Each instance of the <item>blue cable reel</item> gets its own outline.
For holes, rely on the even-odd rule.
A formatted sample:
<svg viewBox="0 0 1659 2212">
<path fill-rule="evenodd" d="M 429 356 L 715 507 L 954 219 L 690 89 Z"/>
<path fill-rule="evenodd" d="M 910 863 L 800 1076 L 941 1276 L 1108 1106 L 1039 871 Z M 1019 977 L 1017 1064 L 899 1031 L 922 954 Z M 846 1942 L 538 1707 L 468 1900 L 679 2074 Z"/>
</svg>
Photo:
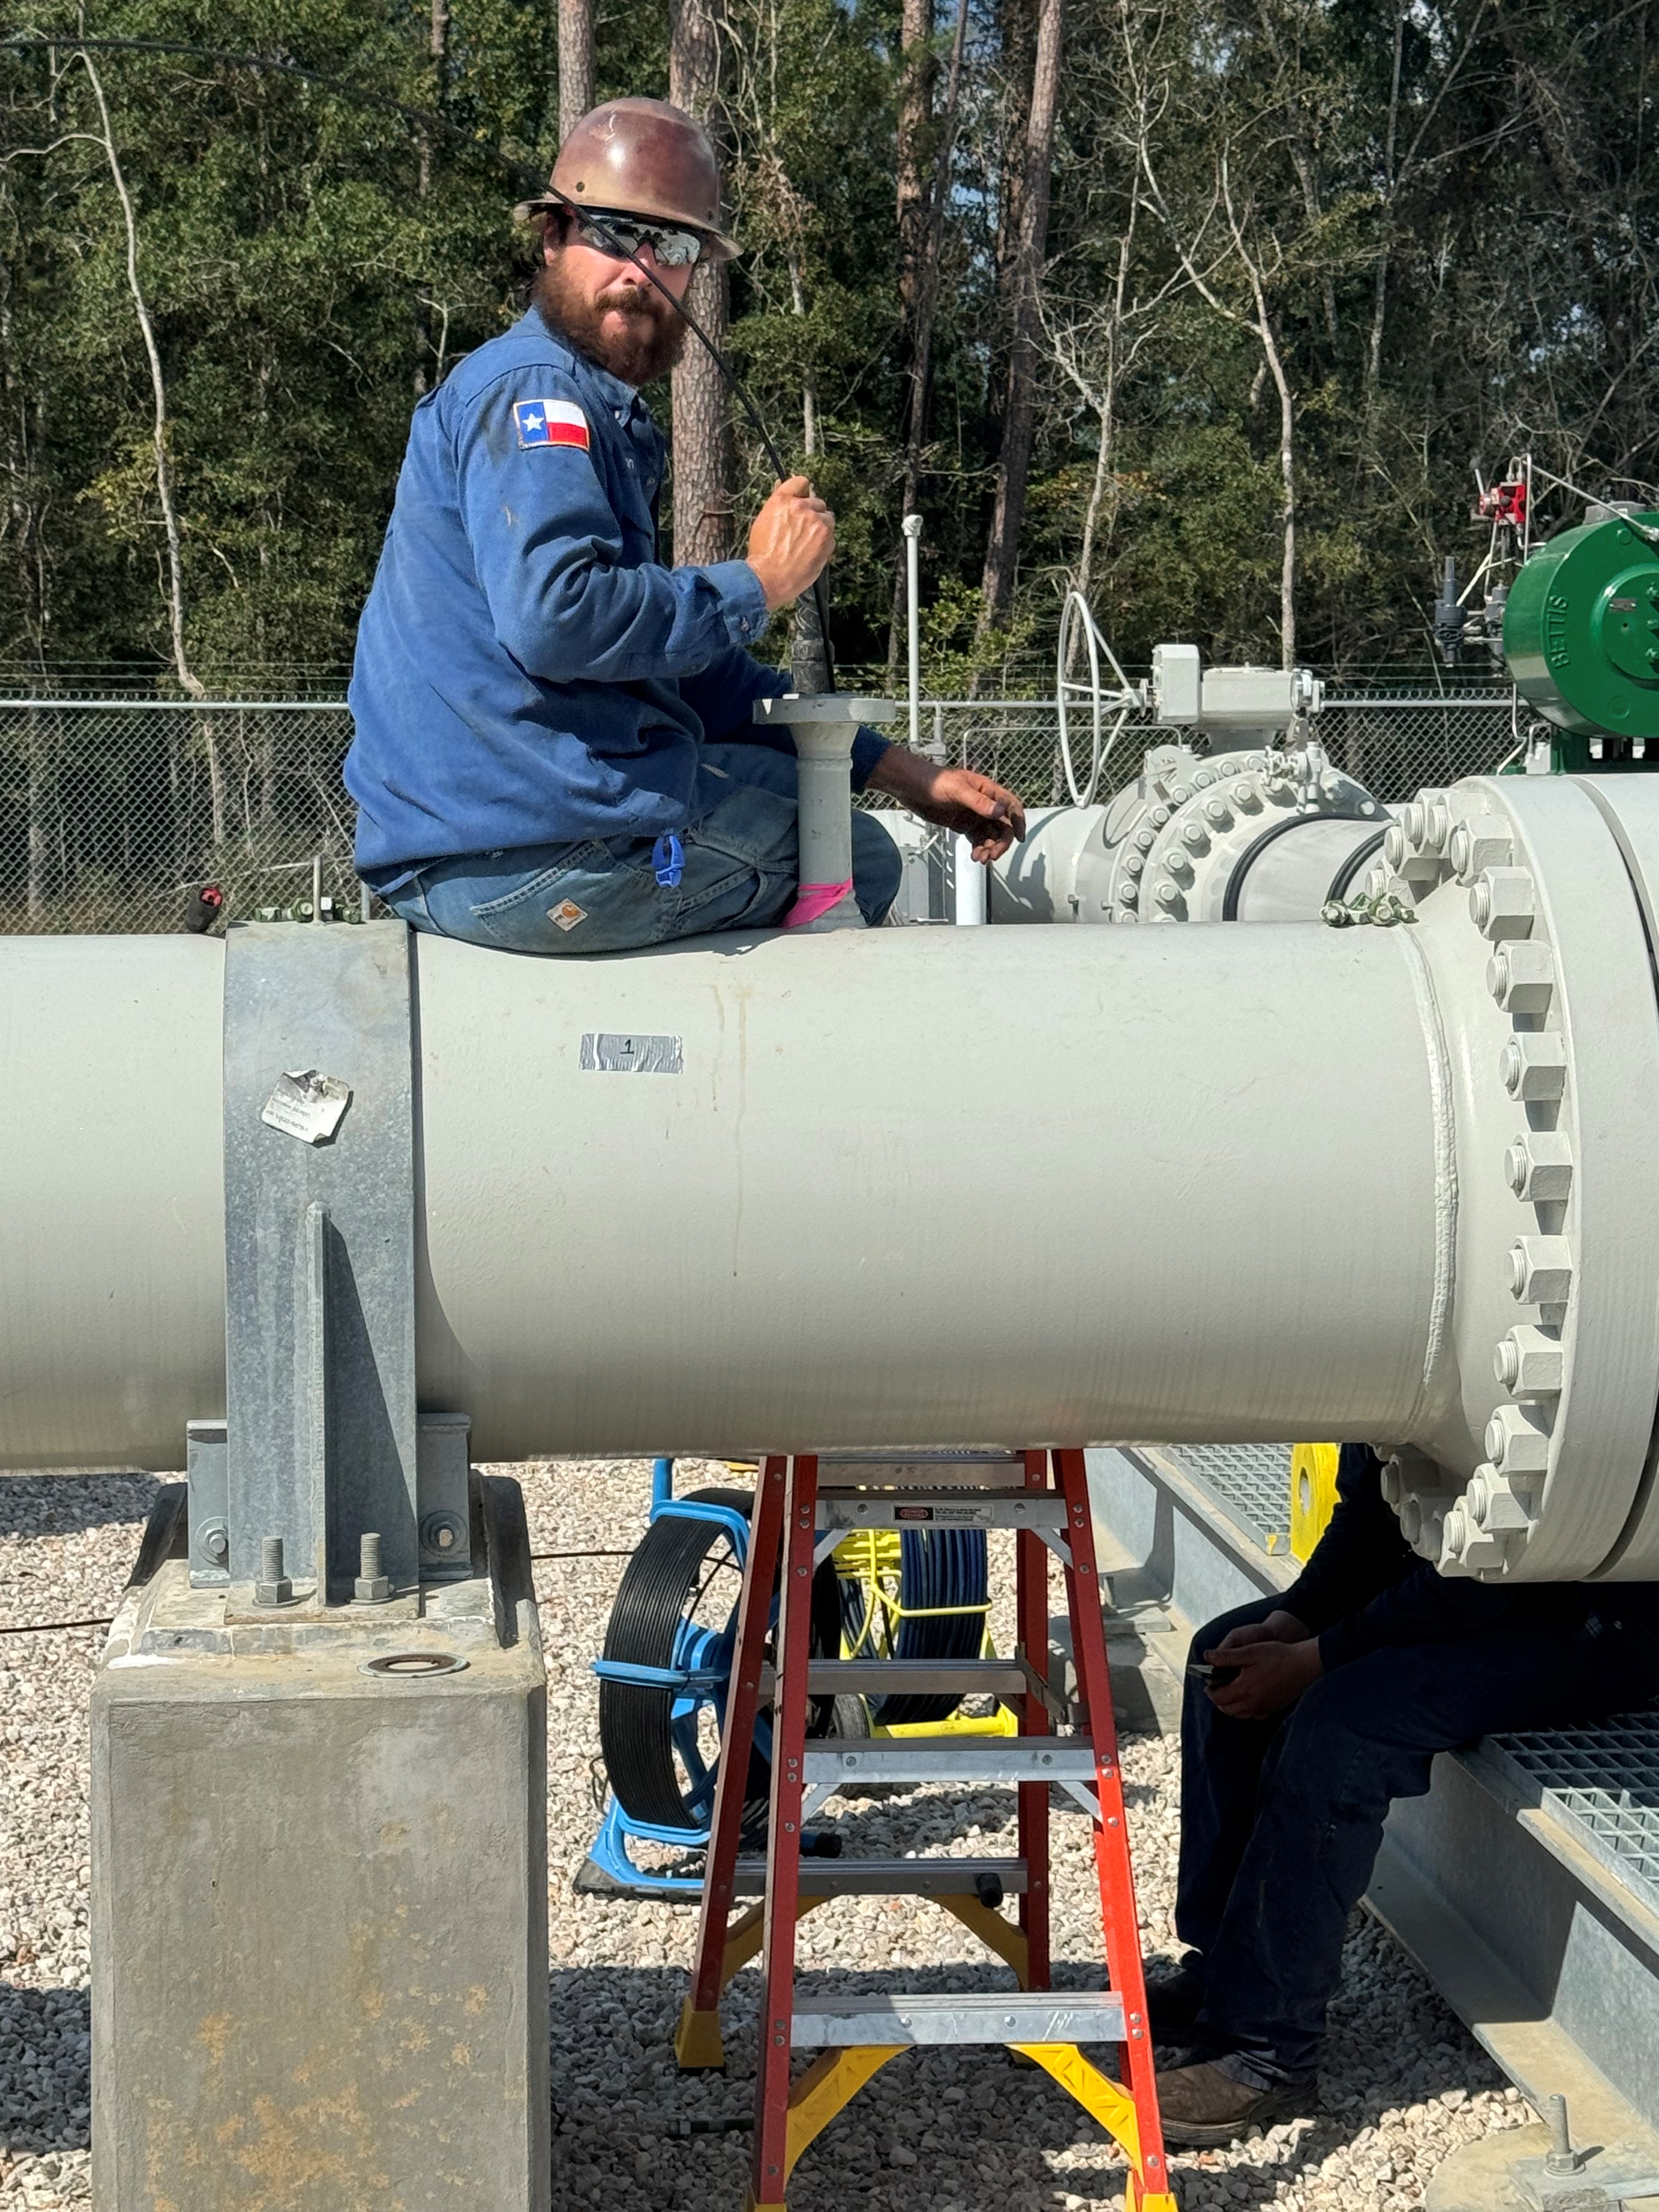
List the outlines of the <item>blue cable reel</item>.
<svg viewBox="0 0 1659 2212">
<path fill-rule="evenodd" d="M 663 1850 L 699 1855 L 708 1843 L 752 1500 L 750 1491 L 719 1488 L 673 1495 L 672 1459 L 654 1462 L 649 1526 L 623 1573 L 599 1661 L 600 1752 L 608 1784 L 599 1833 L 574 1886 L 580 1894 L 696 1900 L 702 1882 L 699 1857 L 663 1863 Z M 983 1532 L 950 1531 L 943 1547 L 905 1532 L 901 1591 L 911 1604 L 977 1606 L 969 1622 L 948 1615 L 906 1622 L 900 1641 L 902 1656 L 961 1656 L 966 1635 L 978 1650 L 988 1569 Z M 855 1632 L 846 1585 L 826 1559 L 814 1577 L 811 1647 L 817 1656 L 837 1656 Z M 770 1718 L 761 1712 L 750 1752 L 741 1842 L 745 1851 L 763 1849 L 769 1787 Z M 866 1736 L 871 1710 L 860 1697 L 811 1700 L 808 1735 Z M 908 1719 L 945 1717 L 957 1701 L 933 1697 Z M 802 1838 L 804 1850 L 834 1856 L 840 1841 L 833 1833 Z"/>
</svg>

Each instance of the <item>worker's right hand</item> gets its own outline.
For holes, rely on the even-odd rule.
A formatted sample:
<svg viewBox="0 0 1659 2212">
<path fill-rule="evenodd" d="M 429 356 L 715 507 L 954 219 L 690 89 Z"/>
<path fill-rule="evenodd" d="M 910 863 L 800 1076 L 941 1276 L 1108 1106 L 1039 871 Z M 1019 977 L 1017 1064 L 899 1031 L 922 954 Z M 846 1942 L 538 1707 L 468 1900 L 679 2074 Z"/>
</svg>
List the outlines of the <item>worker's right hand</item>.
<svg viewBox="0 0 1659 2212">
<path fill-rule="evenodd" d="M 830 560 L 835 544 L 835 517 L 823 501 L 813 493 L 808 478 L 798 475 L 777 484 L 757 514 L 750 532 L 745 559 L 759 580 L 771 612 L 791 605 L 815 581 Z"/>
<path fill-rule="evenodd" d="M 1243 1624 L 1230 1631 L 1214 1649 L 1203 1654 L 1205 1658 L 1220 1666 L 1231 1663 L 1239 1650 L 1251 1645 L 1269 1641 L 1289 1644 L 1306 1641 L 1310 1632 L 1300 1620 L 1286 1611 L 1275 1610 L 1260 1622 Z"/>
</svg>

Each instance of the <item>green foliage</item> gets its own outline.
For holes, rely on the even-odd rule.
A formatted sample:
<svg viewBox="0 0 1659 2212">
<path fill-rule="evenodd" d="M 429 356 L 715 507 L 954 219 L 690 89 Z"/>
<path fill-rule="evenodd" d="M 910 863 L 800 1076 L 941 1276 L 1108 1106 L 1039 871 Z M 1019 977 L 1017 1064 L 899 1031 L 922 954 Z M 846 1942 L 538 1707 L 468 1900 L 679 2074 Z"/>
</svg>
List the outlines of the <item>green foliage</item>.
<svg viewBox="0 0 1659 2212">
<path fill-rule="evenodd" d="M 1407 14 L 1354 0 L 1072 0 L 1050 225 L 1036 443 L 1012 626 L 975 644 L 978 585 L 998 453 L 1007 315 L 997 258 L 1032 11 L 1024 0 L 974 0 L 962 122 L 949 177 L 922 497 L 929 678 L 951 691 L 1045 678 L 1059 600 L 1088 551 L 1090 597 L 1126 660 L 1181 635 L 1223 657 L 1279 657 L 1285 426 L 1269 349 L 1287 383 L 1295 485 L 1297 651 L 1337 674 L 1425 653 L 1425 610 L 1443 553 L 1478 559 L 1485 541 L 1469 520 L 1472 456 L 1492 474 L 1522 447 L 1575 485 L 1620 491 L 1659 474 L 1659 198 L 1651 150 L 1652 44 L 1587 0 L 1455 0 Z M 110 0 L 89 28 L 201 52 L 93 51 L 137 228 L 137 264 L 165 382 L 190 663 L 214 690 L 235 689 L 239 671 L 337 670 L 349 658 L 417 397 L 519 312 L 526 263 L 507 210 L 550 162 L 557 125 L 554 9 L 524 0 L 453 0 L 446 52 L 434 59 L 430 13 L 350 0 Z M 156 480 L 150 371 L 129 280 L 124 216 L 66 0 L 0 0 L 3 33 L 51 31 L 64 43 L 0 51 L 0 660 L 32 669 L 112 667 L 171 684 L 166 535 Z M 896 269 L 896 0 L 732 0 L 724 16 L 726 149 L 743 259 L 733 270 L 732 352 L 791 460 L 805 458 L 810 386 L 818 478 L 842 520 L 833 582 L 842 659 L 884 660 L 897 556 L 904 387 Z M 667 8 L 654 3 L 597 14 L 600 92 L 666 91 Z M 764 495 L 765 462 L 741 422 L 739 504 Z M 291 61 L 309 76 L 215 57 Z"/>
</svg>

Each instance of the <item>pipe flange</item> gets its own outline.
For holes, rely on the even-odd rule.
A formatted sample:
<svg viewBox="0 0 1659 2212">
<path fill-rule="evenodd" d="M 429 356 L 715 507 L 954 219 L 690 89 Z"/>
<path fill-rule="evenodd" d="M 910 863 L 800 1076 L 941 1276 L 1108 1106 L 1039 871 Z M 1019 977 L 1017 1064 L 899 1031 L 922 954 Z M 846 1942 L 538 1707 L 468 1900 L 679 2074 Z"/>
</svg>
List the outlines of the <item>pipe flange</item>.
<svg viewBox="0 0 1659 2212">
<path fill-rule="evenodd" d="M 1628 926 L 1629 890 L 1591 798 L 1567 779 L 1499 778 L 1420 791 L 1392 826 L 1370 887 L 1411 902 L 1437 1005 L 1455 1004 L 1462 1049 L 1453 1071 L 1458 1218 L 1455 1358 L 1428 1453 L 1391 1462 L 1390 1496 L 1409 1540 L 1444 1573 L 1538 1581 L 1593 1574 L 1617 1540 L 1640 1483 L 1659 1372 L 1659 1328 L 1627 1223 L 1659 1213 L 1659 1174 L 1633 1101 L 1659 1076 L 1659 1024 L 1644 957 Z M 1597 1133 L 1592 1188 L 1577 1135 L 1587 1118 Z M 1632 1358 L 1632 1308 L 1646 1314 L 1646 1343 Z"/>
<path fill-rule="evenodd" d="M 1331 765 L 1320 746 L 1313 744 L 1294 751 L 1271 749 L 1202 762 L 1183 749 L 1160 747 L 1149 759 L 1148 772 L 1133 791 L 1120 794 L 1109 811 L 1103 842 L 1111 871 L 1110 884 L 1098 908 L 1111 918 L 1176 921 L 1230 920 L 1229 887 L 1259 846 L 1299 822 L 1328 819 L 1381 822 L 1384 811 L 1358 781 Z"/>
</svg>

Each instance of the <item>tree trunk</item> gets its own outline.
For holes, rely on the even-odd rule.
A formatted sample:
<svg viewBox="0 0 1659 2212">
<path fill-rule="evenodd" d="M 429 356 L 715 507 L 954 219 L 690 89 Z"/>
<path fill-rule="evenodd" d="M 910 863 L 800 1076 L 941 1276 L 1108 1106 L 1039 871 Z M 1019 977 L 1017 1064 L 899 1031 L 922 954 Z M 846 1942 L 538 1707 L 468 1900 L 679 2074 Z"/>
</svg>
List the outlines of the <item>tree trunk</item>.
<svg viewBox="0 0 1659 2212">
<path fill-rule="evenodd" d="M 995 503 L 983 577 L 981 634 L 1006 621 L 1011 607 L 1033 445 L 1039 320 L 1037 300 L 1047 237 L 1052 160 L 1058 103 L 1063 25 L 1063 0 L 1040 0 L 1018 233 L 1014 256 L 1013 322 Z"/>
<path fill-rule="evenodd" d="M 415 397 L 417 401 L 439 382 L 441 373 L 432 374 L 433 294 L 424 279 L 416 285 L 415 312 L 415 364 L 412 380 Z M 446 105 L 450 12 L 448 0 L 429 0 L 428 54 L 433 65 L 434 110 L 441 114 Z M 423 202 L 429 197 L 431 186 L 432 151 L 430 137 L 423 130 L 418 138 L 417 199 Z"/>
<path fill-rule="evenodd" d="M 593 25 L 592 0 L 558 0 L 557 28 L 559 131 L 561 143 L 568 137 L 578 121 L 594 106 Z"/>
<path fill-rule="evenodd" d="M 675 563 L 704 565 L 728 559 L 733 551 L 735 456 L 725 383 L 706 350 L 694 340 L 672 378 L 673 547 Z M 720 53 L 715 19 L 710 0 L 670 0 L 670 100 L 716 132 Z M 717 348 L 724 349 L 730 317 L 727 266 L 704 262 L 695 270 L 686 303 Z"/>
<path fill-rule="evenodd" d="M 1400 104 L 1405 13 L 1403 7 L 1396 15 L 1394 26 L 1391 82 L 1384 149 L 1382 237 L 1375 265 L 1371 325 L 1366 360 L 1365 398 L 1367 419 L 1374 416 L 1379 391 L 1389 275 L 1394 234 L 1395 186 L 1395 159 Z"/>
<path fill-rule="evenodd" d="M 945 213 L 950 204 L 951 177 L 956 144 L 969 0 L 958 0 L 944 111 L 939 123 L 932 171 L 923 195 L 925 222 L 919 258 L 906 406 L 902 514 L 916 512 L 927 428 L 933 319 L 939 297 Z M 902 556 L 896 565 L 890 619 L 888 666 L 896 666 L 908 617 L 906 569 Z"/>
<path fill-rule="evenodd" d="M 920 311 L 928 228 L 928 158 L 936 62 L 932 48 L 933 25 L 933 0 L 902 0 L 901 28 L 902 58 L 897 120 L 896 164 L 896 204 L 901 358 L 909 370 L 918 349 Z"/>
</svg>

